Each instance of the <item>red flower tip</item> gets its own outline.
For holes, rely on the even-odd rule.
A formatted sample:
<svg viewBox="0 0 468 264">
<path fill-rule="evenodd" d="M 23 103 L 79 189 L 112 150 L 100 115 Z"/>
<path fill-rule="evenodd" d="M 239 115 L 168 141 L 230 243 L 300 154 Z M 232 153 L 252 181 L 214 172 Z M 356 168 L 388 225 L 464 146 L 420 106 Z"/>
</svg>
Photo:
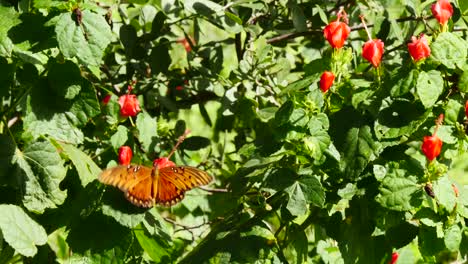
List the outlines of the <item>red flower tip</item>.
<svg viewBox="0 0 468 264">
<path fill-rule="evenodd" d="M 423 140 L 423 143 L 421 148 L 423 152 L 427 159 L 431 161 L 433 160 L 440 155 L 441 149 L 443 144 L 441 140 L 437 135 L 432 135 L 434 136 L 425 136 Z"/>
<path fill-rule="evenodd" d="M 158 167 L 156 168 L 161 169 L 165 167 L 172 167 L 176 166 L 175 163 L 170 160 L 166 157 L 162 157 L 164 158 L 159 158 L 154 160 L 153 162 L 153 166 Z"/>
<path fill-rule="evenodd" d="M 128 94 L 120 96 L 118 102 L 121 108 L 120 107 L 120 112 L 123 117 L 134 116 L 135 116 L 141 111 L 138 100 L 134 94 Z"/>
<path fill-rule="evenodd" d="M 456 185 L 454 184 L 452 184 L 452 188 L 454 191 L 456 197 L 459 197 L 459 191 Z"/>
<path fill-rule="evenodd" d="M 398 252 L 394 252 L 392 255 L 392 258 L 389 262 L 389 264 L 395 264 L 399 256 Z"/>
<path fill-rule="evenodd" d="M 119 149 L 118 157 L 120 166 L 121 165 L 128 165 L 132 162 L 131 161 L 133 154 L 131 148 L 127 146 L 121 146 Z"/>
<path fill-rule="evenodd" d="M 399 256 L 398 252 L 394 252 L 392 255 L 392 258 L 389 262 L 389 264 L 395 264 Z"/>
<path fill-rule="evenodd" d="M 109 102 L 111 98 L 111 95 L 109 94 L 107 95 L 103 98 L 102 103 L 103 105 L 107 105 Z"/>
<path fill-rule="evenodd" d="M 347 15 L 342 11 L 341 10 L 336 21 L 331 22 L 324 28 L 323 32 L 324 36 L 333 48 L 337 48 L 338 49 L 343 47 L 346 40 L 350 32 L 350 28 L 349 27 L 346 23 L 340 21 L 343 12 L 345 16 Z M 345 18 L 343 19 L 346 20 L 346 16 Z"/>
<path fill-rule="evenodd" d="M 468 99 L 465 104 L 465 114 L 468 120 Z"/>
<path fill-rule="evenodd" d="M 133 86 L 132 85 L 128 85 L 127 88 L 127 93 L 131 93 L 132 89 L 133 91 Z"/>
<path fill-rule="evenodd" d="M 327 92 L 332 85 L 334 81 L 335 77 L 333 73 L 329 71 L 325 71 L 321 76 L 320 81 L 320 88 L 324 93 Z"/>
<path fill-rule="evenodd" d="M 180 38 L 177 42 L 183 45 L 187 53 L 191 52 L 192 48 L 190 45 L 189 41 L 185 38 L 181 39 Z M 195 43 L 193 39 L 192 38 L 190 39 L 193 45 L 195 45 Z"/>
<path fill-rule="evenodd" d="M 378 67 L 381 61 L 383 53 L 384 47 L 384 43 L 379 39 L 373 39 L 375 40 L 370 40 L 368 41 L 363 45 L 362 56 L 368 61 L 375 67 Z"/>
<path fill-rule="evenodd" d="M 453 8 L 449 1 L 447 0 L 438 0 L 436 3 L 431 6 L 431 10 L 433 15 L 438 21 L 441 25 L 443 25 L 447 23 L 450 18 L 453 14 Z"/>
<path fill-rule="evenodd" d="M 179 85 L 174 88 L 179 91 L 183 90 L 183 86 L 181 85 Z"/>
<path fill-rule="evenodd" d="M 417 38 L 414 36 L 412 36 L 411 43 L 408 43 L 408 49 L 410 54 L 415 61 L 420 61 L 418 60 L 424 59 L 430 56 L 431 52 L 427 39 L 424 34 L 421 34 L 419 38 Z"/>
</svg>

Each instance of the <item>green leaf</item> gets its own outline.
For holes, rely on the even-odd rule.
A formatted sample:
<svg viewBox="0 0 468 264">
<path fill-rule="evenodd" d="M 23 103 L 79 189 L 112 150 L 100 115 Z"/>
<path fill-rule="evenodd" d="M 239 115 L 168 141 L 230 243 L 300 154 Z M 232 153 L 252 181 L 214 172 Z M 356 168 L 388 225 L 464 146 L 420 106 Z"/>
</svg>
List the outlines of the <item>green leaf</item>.
<svg viewBox="0 0 468 264">
<path fill-rule="evenodd" d="M 462 237 L 462 232 L 460 228 L 457 224 L 456 224 L 447 228 L 444 232 L 444 241 L 445 245 L 449 251 L 454 252 L 458 251 L 461 243 Z"/>
<path fill-rule="evenodd" d="M 199 136 L 193 136 L 188 138 L 182 143 L 181 148 L 188 150 L 198 150 L 206 147 L 210 145 L 211 143 L 211 141 L 207 138 Z"/>
<path fill-rule="evenodd" d="M 24 195 L 23 200 L 23 204 L 31 211 L 39 213 L 43 213 L 46 208 L 54 208 L 63 203 L 67 195 L 67 191 L 61 191 L 59 187 L 60 182 L 65 178 L 67 169 L 63 166 L 63 162 L 58 153 L 56 148 L 48 141 L 43 141 L 39 142 L 33 142 L 26 147 L 23 152 L 17 150 L 13 160 L 17 165 L 19 169 L 16 176 L 21 183 L 22 189 Z"/>
<path fill-rule="evenodd" d="M 341 153 L 343 153 L 341 163 L 344 169 L 344 172 L 347 177 L 352 179 L 358 177 L 361 173 L 366 167 L 368 163 L 376 158 L 380 150 L 380 143 L 374 140 L 369 126 L 366 125 L 361 127 L 354 127 L 347 131 L 344 148 Z"/>
<path fill-rule="evenodd" d="M 454 124 L 458 122 L 459 117 L 462 113 L 463 108 L 462 104 L 460 104 L 459 100 L 453 99 L 449 99 L 447 103 L 444 115 L 445 115 L 444 122 L 446 124 L 454 125 Z"/>
<path fill-rule="evenodd" d="M 314 176 L 310 175 L 305 175 L 284 190 L 289 194 L 289 199 L 287 207 L 291 214 L 297 216 L 304 215 L 307 213 L 308 203 L 319 207 L 323 206 L 325 199 L 325 194 L 321 184 L 318 179 Z"/>
<path fill-rule="evenodd" d="M 294 107 L 293 102 L 291 101 L 287 101 L 281 106 L 275 114 L 275 124 L 278 126 L 280 126 L 288 122 L 292 113 L 293 113 Z"/>
<path fill-rule="evenodd" d="M 161 263 L 164 260 L 170 259 L 170 253 L 168 250 L 168 244 L 154 236 L 149 236 L 144 228 L 137 228 L 133 230 L 133 231 L 140 245 L 150 257 L 154 261 L 157 263 Z"/>
<path fill-rule="evenodd" d="M 415 85 L 415 84 L 417 77 L 417 71 L 413 69 L 414 70 L 409 70 L 405 68 L 401 68 L 397 73 L 391 76 L 392 77 L 383 84 L 387 85 L 391 89 L 390 93 L 392 97 L 398 97 L 403 95 L 409 92 Z"/>
<path fill-rule="evenodd" d="M 386 231 L 386 237 L 391 245 L 395 247 L 395 248 L 399 248 L 404 246 L 408 244 L 416 238 L 418 234 L 418 228 L 416 225 L 408 223 L 409 222 L 403 222 L 399 224 L 394 226 L 393 226 L 387 230 Z"/>
<path fill-rule="evenodd" d="M 392 210 L 401 211 L 405 211 L 412 210 L 419 203 L 422 196 L 422 187 L 417 182 L 416 176 L 408 175 L 407 171 L 400 169 L 390 168 L 381 185 L 379 188 L 379 193 L 375 200 L 384 207 Z"/>
<path fill-rule="evenodd" d="M 436 102 L 442 92 L 444 87 L 444 83 L 440 71 L 432 70 L 428 72 L 420 72 L 418 77 L 416 89 L 419 97 L 421 101 L 425 108 L 429 108 L 433 106 Z"/>
<path fill-rule="evenodd" d="M 75 167 L 77 171 L 81 181 L 82 186 L 84 187 L 97 178 L 101 171 L 101 170 L 88 155 L 72 145 L 64 143 L 60 143 L 60 145 L 63 149 L 63 153 L 71 160 Z"/>
<path fill-rule="evenodd" d="M 79 68 L 76 64 L 71 61 L 66 60 L 65 63 L 56 63 L 55 61 L 51 61 L 49 65 L 48 79 L 50 86 L 55 92 L 57 94 L 65 99 L 72 99 L 80 93 L 82 82 L 82 78 L 81 73 Z"/>
<path fill-rule="evenodd" d="M 47 241 L 47 235 L 43 227 L 30 218 L 20 207 L 13 205 L 8 205 L 2 204 L 0 207 L 0 228 L 3 234 L 3 236 L 6 242 L 22 255 L 29 257 L 36 255 L 37 251 L 36 245 L 44 245 Z"/>
<path fill-rule="evenodd" d="M 444 32 L 439 34 L 435 40 L 431 45 L 431 58 L 435 61 L 445 66 L 450 69 L 455 69 L 457 65 L 459 68 L 463 68 L 467 61 L 468 49 L 466 41 L 461 38 L 455 34 L 450 32 Z"/>
<path fill-rule="evenodd" d="M 279 107 L 266 107 L 268 108 L 264 108 L 257 111 L 257 114 L 260 120 L 264 122 L 268 122 L 270 120 L 275 117 L 275 113 L 277 112 L 278 108 Z"/>
<path fill-rule="evenodd" d="M 83 132 L 76 126 L 81 126 L 86 124 L 90 118 L 96 115 L 100 112 L 100 107 L 96 97 L 95 90 L 88 81 L 82 79 L 80 93 L 72 100 L 66 100 L 63 96 L 52 93 L 49 85 L 49 81 L 42 79 L 37 83 L 28 97 L 26 103 L 26 115 L 24 119 L 24 127 L 27 132 L 31 134 L 34 139 L 47 134 L 57 140 L 77 144 L 83 142 Z M 52 100 L 53 104 L 50 103 Z"/>
<path fill-rule="evenodd" d="M 303 109 L 294 109 L 289 118 L 289 123 L 294 126 L 299 127 L 303 127 L 307 125 L 309 121 L 309 119 L 305 110 Z"/>
<path fill-rule="evenodd" d="M 0 146 L 2 146 L 0 149 L 0 182 L 6 182 L 11 181 L 11 177 L 7 177 L 10 175 L 8 173 L 12 167 L 13 166 L 12 161 L 16 151 L 16 147 L 15 143 L 11 138 L 6 136 L 7 135 L 0 135 Z"/>
<path fill-rule="evenodd" d="M 167 19 L 166 15 L 162 12 L 158 12 L 155 17 L 152 23 L 151 34 L 151 35 L 154 39 L 160 36 L 162 32 L 163 27 L 166 19 Z"/>
<path fill-rule="evenodd" d="M 468 93 L 468 69 L 465 69 L 461 76 L 460 77 L 458 84 L 458 88 L 461 92 L 466 93 Z"/>
<path fill-rule="evenodd" d="M 289 237 L 290 240 L 286 249 L 288 253 L 294 256 L 289 257 L 295 259 L 295 263 L 307 263 L 308 247 L 308 241 L 306 233 L 305 233 L 303 228 L 302 228 L 298 225 L 294 223 L 293 224 L 289 226 L 290 230 L 291 237 Z"/>
<path fill-rule="evenodd" d="M 120 29 L 119 31 L 120 39 L 125 49 L 125 52 L 128 57 L 133 57 L 137 43 L 137 34 L 135 28 L 131 25 L 123 25 Z"/>
<path fill-rule="evenodd" d="M 135 227 L 142 222 L 145 216 L 147 209 L 137 207 L 132 204 L 124 198 L 124 194 L 119 190 L 112 187 L 106 188 L 103 198 L 102 213 L 113 218 L 120 224 L 127 227 L 131 228 Z"/>
<path fill-rule="evenodd" d="M 284 95 L 286 94 L 295 92 L 310 86 L 311 85 L 319 80 L 320 76 L 320 74 L 313 74 L 315 75 L 308 76 L 302 79 L 297 81 L 290 84 L 284 89 L 282 90 L 280 95 Z"/>
<path fill-rule="evenodd" d="M 68 58 L 76 57 L 83 63 L 89 65 L 97 65 L 101 64 L 103 54 L 104 50 L 111 41 L 112 37 L 112 33 L 109 26 L 103 17 L 88 10 L 84 10 L 82 13 L 82 23 L 80 24 L 73 19 L 73 14 L 69 13 L 61 14 L 58 19 L 55 30 L 57 37 L 57 41 L 61 52 Z"/>
<path fill-rule="evenodd" d="M 446 208 L 449 212 L 453 211 L 454 208 L 456 203 L 456 197 L 452 187 L 452 184 L 449 179 L 447 175 L 444 175 L 435 182 L 433 184 L 433 189 L 435 196 L 435 197 L 440 204 Z"/>
<path fill-rule="evenodd" d="M 191 13 L 197 13 L 205 16 L 209 16 L 212 14 L 219 12 L 223 10 L 222 6 L 212 1 L 208 0 L 187 0 L 184 3 L 185 10 Z"/>
<path fill-rule="evenodd" d="M 47 243 L 49 246 L 54 252 L 59 262 L 63 263 L 69 260 L 71 254 L 71 250 L 66 240 L 69 230 L 66 230 L 66 227 L 63 227 L 56 230 L 49 235 Z"/>
<path fill-rule="evenodd" d="M 137 116 L 136 124 L 139 134 L 138 138 L 146 152 L 153 152 L 157 142 L 158 137 L 157 130 L 157 123 L 156 118 L 151 117 L 147 112 L 144 111 Z"/>
<path fill-rule="evenodd" d="M 128 129 L 124 126 L 119 125 L 117 128 L 117 131 L 111 136 L 110 141 L 114 149 L 117 149 L 124 145 L 128 139 Z"/>
<path fill-rule="evenodd" d="M 327 149 L 331 142 L 330 136 L 328 134 L 325 130 L 319 130 L 314 132 L 308 137 L 304 137 L 303 140 L 304 145 L 312 157 L 317 160 L 320 160 L 322 156 Z"/>
<path fill-rule="evenodd" d="M 243 23 L 241 19 L 239 17 L 232 13 L 227 11 L 225 11 L 225 15 L 236 23 L 240 25 L 244 24 Z"/>
<path fill-rule="evenodd" d="M 149 64 L 151 68 L 151 73 L 155 75 L 156 75 L 162 72 L 162 73 L 166 73 L 168 70 L 169 66 L 171 63 L 171 59 L 169 53 L 168 45 L 163 43 L 159 43 L 154 47 L 152 49 L 149 58 Z"/>
<path fill-rule="evenodd" d="M 287 3 L 291 11 L 292 20 L 295 28 L 297 32 L 302 32 L 307 30 L 306 18 L 302 9 L 295 1 L 291 1 Z"/>
<path fill-rule="evenodd" d="M 383 104 L 382 108 L 379 112 L 377 120 L 375 121 L 374 128 L 376 135 L 378 139 L 396 139 L 401 140 L 401 136 L 407 137 L 413 134 L 418 129 L 420 125 L 424 123 L 431 111 L 426 111 L 420 104 L 405 100 L 400 99 L 390 102 L 386 100 Z"/>
<path fill-rule="evenodd" d="M 11 40 L 8 36 L 8 31 L 13 27 L 21 22 L 19 18 L 19 14 L 15 11 L 14 7 L 7 7 L 1 4 L 0 9 L 0 17 L 2 18 L 0 21 L 0 55 L 6 57 L 10 57 L 13 49 L 13 44 Z"/>
</svg>

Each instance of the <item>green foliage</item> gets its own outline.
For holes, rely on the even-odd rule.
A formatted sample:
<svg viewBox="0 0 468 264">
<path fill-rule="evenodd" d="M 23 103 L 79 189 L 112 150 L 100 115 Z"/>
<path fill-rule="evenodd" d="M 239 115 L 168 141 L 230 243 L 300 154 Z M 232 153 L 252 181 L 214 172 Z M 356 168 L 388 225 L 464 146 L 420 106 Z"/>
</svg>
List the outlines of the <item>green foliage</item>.
<svg viewBox="0 0 468 264">
<path fill-rule="evenodd" d="M 354 5 L 333 1 L 227 1 L 205 0 L 166 1 L 135 0 L 131 1 L 0 1 L 0 245 L 0 262 L 61 263 L 388 263 L 393 252 L 399 252 L 398 263 L 439 263 L 462 262 L 468 258 L 468 148 L 466 104 L 468 97 L 468 6 L 465 1 L 451 1 L 455 12 L 446 26 L 440 26 L 431 14 L 431 1 L 361 1 Z M 155 158 L 168 156 L 174 146 L 179 147 L 170 158 L 175 164 L 193 166 L 208 172 L 215 180 L 210 185 L 186 192 L 184 200 L 172 207 L 139 208 L 129 202 L 118 188 L 101 184 L 97 179 L 102 169 L 117 165 L 119 148 L 125 145 L 133 150 L 132 163 L 150 167 Z M 332 49 L 323 36 L 323 27 L 337 18 L 340 5 L 344 6 L 351 33 L 342 49 Z M 361 56 L 362 46 L 368 38 L 358 14 L 363 15 L 372 36 L 386 43 L 381 65 L 375 69 Z M 422 32 L 428 38 L 432 55 L 416 63 L 408 52 L 407 43 Z M 427 160 L 421 150 L 422 138 L 435 133 L 443 142 L 441 153 L 434 161 Z M 120 114 L 119 96 L 135 94 L 141 110 L 135 116 L 125 117 Z M 319 89 L 323 71 L 332 71 L 335 76 L 331 89 L 324 93 Z M 443 125 L 436 126 L 434 122 L 441 113 L 445 116 Z M 182 143 L 178 138 L 191 131 Z"/>
</svg>

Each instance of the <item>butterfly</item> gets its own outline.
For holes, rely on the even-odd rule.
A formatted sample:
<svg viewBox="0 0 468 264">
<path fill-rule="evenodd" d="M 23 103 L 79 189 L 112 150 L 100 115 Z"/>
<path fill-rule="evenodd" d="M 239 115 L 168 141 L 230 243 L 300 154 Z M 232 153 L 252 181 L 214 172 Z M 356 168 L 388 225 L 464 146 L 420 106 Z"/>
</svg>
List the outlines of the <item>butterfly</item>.
<svg viewBox="0 0 468 264">
<path fill-rule="evenodd" d="M 152 168 L 133 164 L 129 165 L 120 165 L 102 171 L 98 178 L 102 183 L 117 187 L 125 193 L 125 197 L 133 204 L 140 207 L 150 208 L 156 204 L 167 206 L 171 206 L 181 201 L 184 197 L 185 192 L 195 187 L 205 185 L 212 181 L 212 177 L 204 171 L 194 167 L 186 166 L 176 166 L 169 158 L 183 139 L 182 137 L 169 156 L 154 160 Z"/>
</svg>

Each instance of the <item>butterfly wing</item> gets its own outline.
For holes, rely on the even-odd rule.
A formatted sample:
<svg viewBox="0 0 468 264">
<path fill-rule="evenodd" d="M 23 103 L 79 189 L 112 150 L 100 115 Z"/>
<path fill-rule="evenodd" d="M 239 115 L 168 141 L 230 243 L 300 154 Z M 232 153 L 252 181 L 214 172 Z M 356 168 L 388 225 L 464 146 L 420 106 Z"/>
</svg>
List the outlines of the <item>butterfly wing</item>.
<svg viewBox="0 0 468 264">
<path fill-rule="evenodd" d="M 103 183 L 117 187 L 124 192 L 127 199 L 134 204 L 141 207 L 152 207 L 154 204 L 154 196 L 157 191 L 153 189 L 154 187 L 152 173 L 152 169 L 144 166 L 132 165 L 124 166 L 120 165 L 105 170 L 100 174 L 98 179 Z"/>
<path fill-rule="evenodd" d="M 159 175 L 158 182 L 153 184 L 158 184 L 155 202 L 162 205 L 170 206 L 175 204 L 182 200 L 186 191 L 198 186 L 205 185 L 212 181 L 212 177 L 204 171 L 193 167 L 181 166 L 176 166 L 172 167 L 165 167 L 159 170 Z"/>
</svg>

